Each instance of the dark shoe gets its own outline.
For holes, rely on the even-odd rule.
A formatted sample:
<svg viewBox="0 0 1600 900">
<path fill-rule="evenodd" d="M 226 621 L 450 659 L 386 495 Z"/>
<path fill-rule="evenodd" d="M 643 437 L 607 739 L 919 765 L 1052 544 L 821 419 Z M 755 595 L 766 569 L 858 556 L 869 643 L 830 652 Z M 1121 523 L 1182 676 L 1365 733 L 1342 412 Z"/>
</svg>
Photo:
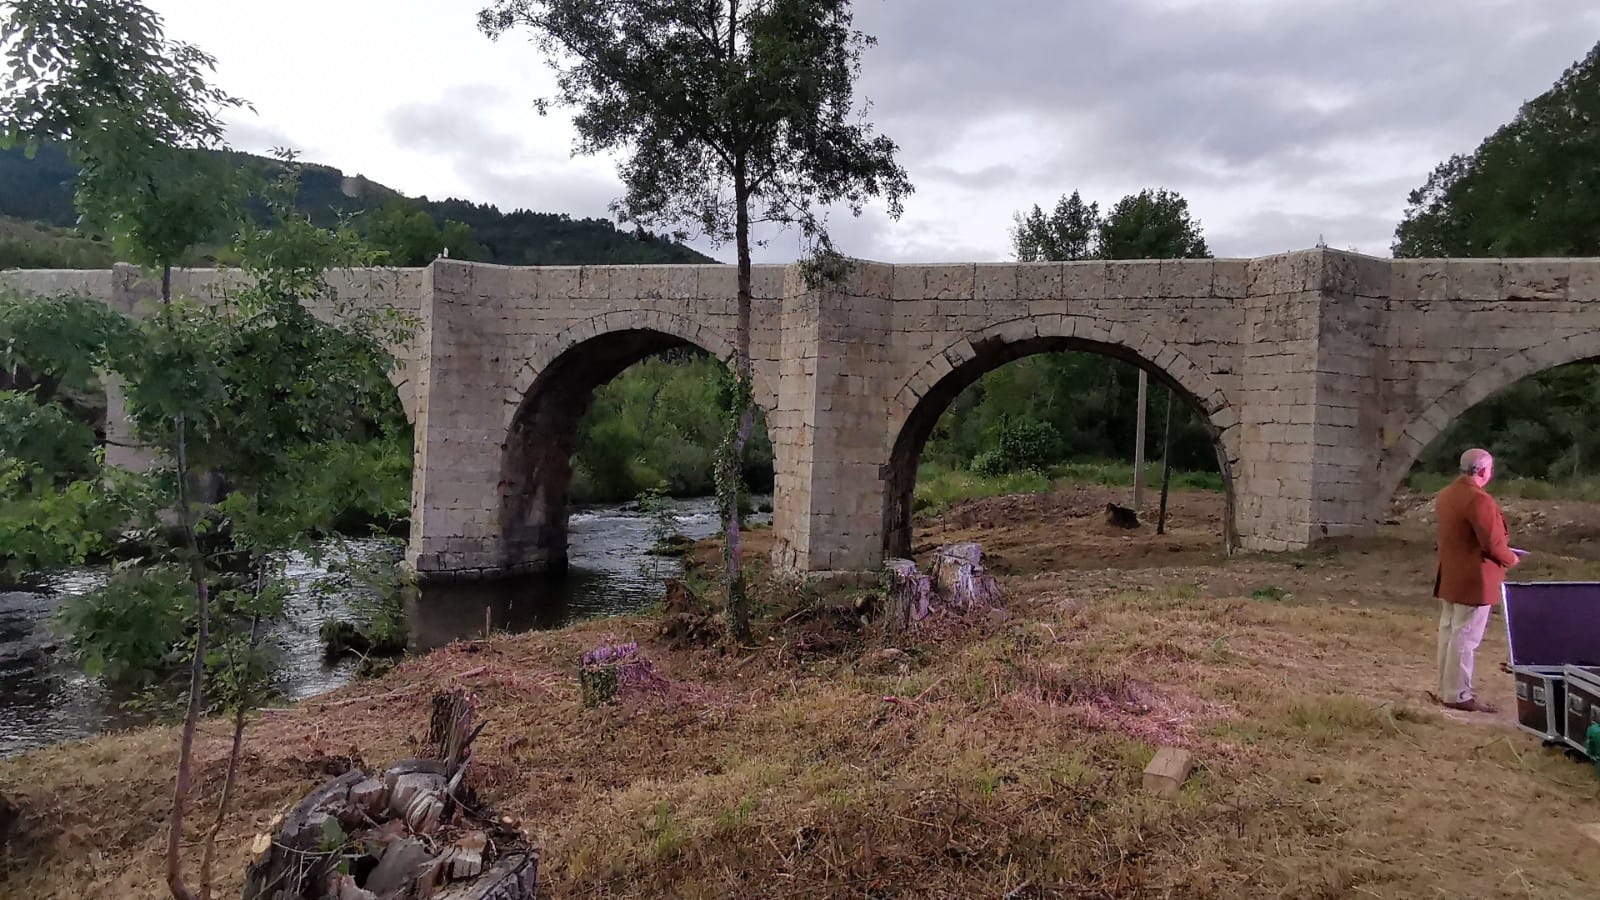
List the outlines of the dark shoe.
<svg viewBox="0 0 1600 900">
<path fill-rule="evenodd" d="M 1497 708 L 1491 704 L 1473 697 L 1461 702 L 1448 702 L 1441 704 L 1448 708 L 1470 712 L 1478 712 L 1490 714 L 1498 712 Z"/>
</svg>

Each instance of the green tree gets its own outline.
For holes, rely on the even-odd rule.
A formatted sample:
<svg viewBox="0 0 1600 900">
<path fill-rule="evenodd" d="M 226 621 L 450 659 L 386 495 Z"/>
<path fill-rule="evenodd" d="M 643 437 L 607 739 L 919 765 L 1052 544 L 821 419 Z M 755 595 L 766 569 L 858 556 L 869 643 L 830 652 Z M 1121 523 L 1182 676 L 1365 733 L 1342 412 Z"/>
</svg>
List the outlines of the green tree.
<svg viewBox="0 0 1600 900">
<path fill-rule="evenodd" d="M 31 150 L 45 143 L 64 143 L 79 168 L 75 202 L 86 221 L 110 234 L 128 260 L 162 271 L 162 301 L 170 301 L 170 268 L 180 255 L 236 217 L 238 182 L 223 166 L 195 160 L 187 151 L 221 144 L 221 111 L 240 102 L 206 83 L 215 61 L 194 46 L 165 39 L 160 17 L 140 3 L 103 0 L 10 0 L 0 37 L 11 70 L 0 93 L 0 134 L 7 145 L 23 144 Z M 208 637 L 208 587 L 198 550 L 188 486 L 187 430 L 183 410 L 173 410 L 168 446 L 176 450 L 179 516 L 189 549 L 189 566 L 196 595 L 198 629 L 191 670 L 189 706 L 182 735 L 167 854 L 168 889 L 179 899 L 195 896 L 183 880 L 179 852 L 183 819 L 189 788 L 193 734 L 202 704 L 202 685 Z"/>
<path fill-rule="evenodd" d="M 221 700 L 235 712 L 233 748 L 216 818 L 205 841 L 198 896 L 209 897 L 214 842 L 227 810 L 241 750 L 245 710 L 264 686 L 255 660 L 261 621 L 275 614 L 281 594 L 271 563 L 275 551 L 294 546 L 330 516 L 319 498 L 293 489 L 305 460 L 350 430 L 350 397 L 371 385 L 367 373 L 385 339 L 400 336 L 335 305 L 338 326 L 325 326 L 310 316 L 301 301 L 328 299 L 323 275 L 329 267 L 364 264 L 371 259 L 350 229 L 328 232 L 294 211 L 295 167 L 262 198 L 276 222 L 271 229 L 241 222 L 245 182 L 219 153 L 200 153 L 221 146 L 220 110 L 240 103 L 206 84 L 213 60 L 196 49 L 164 38 L 160 18 L 141 4 L 117 0 L 17 0 L 7 5 L 0 38 L 11 72 L 0 87 L 0 135 L 31 148 L 63 141 L 79 168 L 76 201 L 85 219 L 112 234 L 126 257 L 162 275 L 162 307 L 157 316 L 106 330 L 127 340 L 96 342 L 60 326 L 34 330 L 86 340 L 85 360 L 101 360 L 125 379 L 128 410 L 143 441 L 167 453 L 174 467 L 164 505 L 176 514 L 184 540 L 174 556 L 132 573 L 133 585 L 120 578 L 77 610 L 115 612 L 160 593 L 160 579 L 182 571 L 192 587 L 194 628 L 188 690 L 167 848 L 167 884 L 176 898 L 197 896 L 184 881 L 179 850 L 190 788 L 192 742 L 211 666 Z M 193 245 L 223 235 L 233 238 L 248 284 L 219 304 L 198 304 L 172 297 L 170 268 Z M 202 552 L 196 535 L 216 522 L 227 523 L 229 542 L 245 556 L 248 584 L 214 593 L 215 561 Z M 198 465 L 219 469 L 234 486 L 211 520 L 198 518 L 191 479 Z M 127 617 L 82 615 L 75 640 L 120 643 Z M 213 600 L 225 618 L 248 620 L 248 632 L 223 627 L 213 650 Z M 136 617 L 145 622 L 182 620 L 182 607 L 164 606 L 171 615 Z M 73 309 L 71 304 L 38 304 L 45 320 Z M 64 371 L 47 371 L 46 377 L 68 379 Z"/>
<path fill-rule="evenodd" d="M 1100 227 L 1096 256 L 1109 260 L 1209 258 L 1211 254 L 1202 236 L 1200 223 L 1190 218 L 1187 201 L 1178 194 L 1164 189 L 1147 189 L 1124 197 L 1108 211 Z"/>
<path fill-rule="evenodd" d="M 835 273 L 840 261 L 829 240 L 823 210 L 840 202 L 858 216 L 868 198 L 885 196 L 891 216 L 899 217 L 903 197 L 912 189 L 889 138 L 875 135 L 853 107 L 860 52 L 875 40 L 853 29 L 849 0 L 495 0 L 479 14 L 479 27 L 494 38 L 518 26 L 530 29 L 558 71 L 557 103 L 576 108 L 579 152 L 618 152 L 625 193 L 612 207 L 622 222 L 673 228 L 680 237 L 694 229 L 714 242 L 734 242 L 738 261 L 738 323 L 731 408 L 736 419 L 721 456 L 719 492 L 727 514 L 725 580 L 731 636 L 737 641 L 748 641 L 750 621 L 739 557 L 738 467 L 754 423 L 750 361 L 751 227 L 760 222 L 797 226 L 814 251 L 811 273 Z"/>
<path fill-rule="evenodd" d="M 1600 86 L 1600 47 L 1598 43 L 1586 56 L 1569 67 L 1547 91 L 1523 104 L 1514 118 L 1488 136 L 1471 153 L 1457 154 L 1437 165 L 1422 186 L 1411 192 L 1392 247 L 1395 257 L 1600 256 Z M 1418 465 L 1426 470 L 1453 472 L 1460 450 L 1467 446 L 1491 440 L 1503 472 L 1541 478 L 1566 479 L 1598 469 L 1594 436 L 1600 429 L 1600 366 L 1581 362 L 1537 374 L 1510 387 L 1466 412 L 1423 452 Z"/>
<path fill-rule="evenodd" d="M 442 227 L 426 212 L 405 199 L 395 198 L 365 217 L 364 235 L 369 245 L 385 254 L 384 262 L 390 265 L 406 267 L 422 267 L 448 252 L 449 258 L 474 260 L 483 258 L 483 251 L 473 239 L 470 227 L 449 219 Z"/>
<path fill-rule="evenodd" d="M 1012 231 L 1012 240 L 1017 259 L 1022 262 L 1067 261 L 1088 259 L 1096 256 L 1101 220 L 1097 203 L 1084 204 L 1077 190 L 1069 196 L 1063 196 L 1057 203 L 1052 213 L 1047 217 L 1036 203 L 1027 215 L 1014 214 L 1015 225 Z"/>
<path fill-rule="evenodd" d="M 1600 47 L 1598 43 L 1585 57 L 1568 68 L 1551 88 L 1523 105 L 1512 121 L 1493 132 L 1471 153 L 1454 155 L 1431 171 L 1425 184 L 1411 193 L 1393 245 L 1395 257 L 1600 256 L 1600 82 Z"/>
</svg>

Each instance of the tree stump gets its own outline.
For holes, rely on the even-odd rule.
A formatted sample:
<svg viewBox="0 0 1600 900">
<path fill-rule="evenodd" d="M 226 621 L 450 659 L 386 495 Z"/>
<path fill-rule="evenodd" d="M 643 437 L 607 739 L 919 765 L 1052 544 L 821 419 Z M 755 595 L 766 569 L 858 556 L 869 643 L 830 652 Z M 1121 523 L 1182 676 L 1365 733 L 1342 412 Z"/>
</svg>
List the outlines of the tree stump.
<svg viewBox="0 0 1600 900">
<path fill-rule="evenodd" d="M 624 688 L 643 690 L 659 689 L 667 683 L 655 670 L 653 664 L 639 653 L 636 641 L 612 646 L 604 644 L 584 653 L 580 661 L 579 674 L 580 691 L 585 707 L 594 707 L 614 701 Z"/>
<path fill-rule="evenodd" d="M 936 549 L 931 574 L 919 573 L 914 562 L 907 559 L 890 559 L 885 562 L 887 586 L 885 621 L 890 632 L 898 633 L 923 620 L 941 607 L 962 613 L 995 607 L 1001 596 L 998 584 L 982 565 L 982 551 L 979 544 L 969 542 L 949 545 Z"/>
<path fill-rule="evenodd" d="M 1126 529 L 1136 529 L 1140 527 L 1140 522 L 1137 511 L 1110 502 L 1106 503 L 1106 521 L 1110 526 Z"/>
<path fill-rule="evenodd" d="M 931 580 L 929 576 L 918 572 L 914 561 L 906 559 L 890 559 L 885 562 L 888 584 L 886 589 L 887 599 L 885 616 L 890 630 L 894 632 L 905 631 L 914 621 L 921 621 L 929 614 L 932 597 Z"/>
<path fill-rule="evenodd" d="M 998 582 L 983 568 L 981 547 L 978 543 L 969 542 L 950 545 L 937 549 L 931 575 L 933 586 L 941 602 L 963 612 L 992 606 L 1000 600 Z"/>
</svg>

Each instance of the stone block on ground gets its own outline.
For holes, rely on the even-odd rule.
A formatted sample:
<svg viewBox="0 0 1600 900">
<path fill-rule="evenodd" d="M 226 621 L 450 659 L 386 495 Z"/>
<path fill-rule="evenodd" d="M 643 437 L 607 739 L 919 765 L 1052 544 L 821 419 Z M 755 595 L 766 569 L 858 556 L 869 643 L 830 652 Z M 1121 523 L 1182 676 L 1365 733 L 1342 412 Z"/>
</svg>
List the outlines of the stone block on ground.
<svg viewBox="0 0 1600 900">
<path fill-rule="evenodd" d="M 1146 791 L 1167 798 L 1176 797 L 1193 768 L 1193 755 L 1188 751 L 1173 747 L 1162 747 L 1144 770 L 1143 777 L 1143 786 Z"/>
</svg>

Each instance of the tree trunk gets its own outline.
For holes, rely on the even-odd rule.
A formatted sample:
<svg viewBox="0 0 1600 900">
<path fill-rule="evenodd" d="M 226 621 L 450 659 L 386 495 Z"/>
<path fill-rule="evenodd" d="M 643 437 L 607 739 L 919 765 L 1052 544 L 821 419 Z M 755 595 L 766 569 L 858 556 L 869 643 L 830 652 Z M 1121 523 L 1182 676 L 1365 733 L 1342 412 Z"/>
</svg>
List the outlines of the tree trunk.
<svg viewBox="0 0 1600 900">
<path fill-rule="evenodd" d="M 730 637 L 737 643 L 747 644 L 751 636 L 750 616 L 742 574 L 739 499 L 742 486 L 741 460 L 753 425 L 752 368 L 750 354 L 751 332 L 752 279 L 750 249 L 749 182 L 745 156 L 735 156 L 733 175 L 735 198 L 735 236 L 737 255 L 737 324 L 735 362 L 736 431 L 726 450 L 724 490 L 727 520 L 725 548 L 725 598 Z M 730 0 L 729 53 L 731 59 L 735 52 L 738 0 Z"/>
<path fill-rule="evenodd" d="M 932 588 L 940 603 L 963 612 L 990 607 L 1000 600 L 1000 591 L 997 581 L 982 565 L 982 548 L 977 542 L 963 542 L 942 546 L 936 550 L 930 574 Z"/>
<path fill-rule="evenodd" d="M 889 559 L 884 563 L 888 574 L 887 606 L 885 620 L 890 634 L 899 634 L 907 630 L 913 622 L 919 621 L 929 615 L 932 598 L 932 589 L 930 576 L 918 572 L 914 561 L 907 559 Z"/>
<path fill-rule="evenodd" d="M 191 665 L 188 703 L 180 739 L 180 751 L 169 830 L 167 853 L 167 883 L 172 895 L 179 900 L 195 900 L 195 895 L 183 881 L 180 852 L 183 820 L 190 788 L 193 739 L 203 699 L 203 675 L 209 635 L 209 594 L 193 522 L 190 500 L 185 417 L 181 412 L 175 417 L 176 477 L 179 495 L 179 512 L 185 545 L 189 558 L 190 573 L 196 596 L 197 636 Z M 163 268 L 162 301 L 164 308 L 170 305 L 171 266 Z"/>
<path fill-rule="evenodd" d="M 242 694 L 236 701 L 232 742 L 227 769 L 215 819 L 206 837 L 201 866 L 200 896 L 206 900 L 212 896 L 212 884 L 213 862 L 217 838 L 225 822 L 231 799 L 242 751 L 242 741 L 246 723 L 247 704 Z M 247 684 L 249 668 L 259 640 L 261 619 L 260 604 L 265 585 L 265 560 L 258 560 L 255 565 L 256 573 L 253 595 L 254 607 L 245 658 L 242 662 L 243 672 L 238 678 L 239 685 Z M 234 668 L 238 669 L 239 664 L 235 663 Z"/>
</svg>

